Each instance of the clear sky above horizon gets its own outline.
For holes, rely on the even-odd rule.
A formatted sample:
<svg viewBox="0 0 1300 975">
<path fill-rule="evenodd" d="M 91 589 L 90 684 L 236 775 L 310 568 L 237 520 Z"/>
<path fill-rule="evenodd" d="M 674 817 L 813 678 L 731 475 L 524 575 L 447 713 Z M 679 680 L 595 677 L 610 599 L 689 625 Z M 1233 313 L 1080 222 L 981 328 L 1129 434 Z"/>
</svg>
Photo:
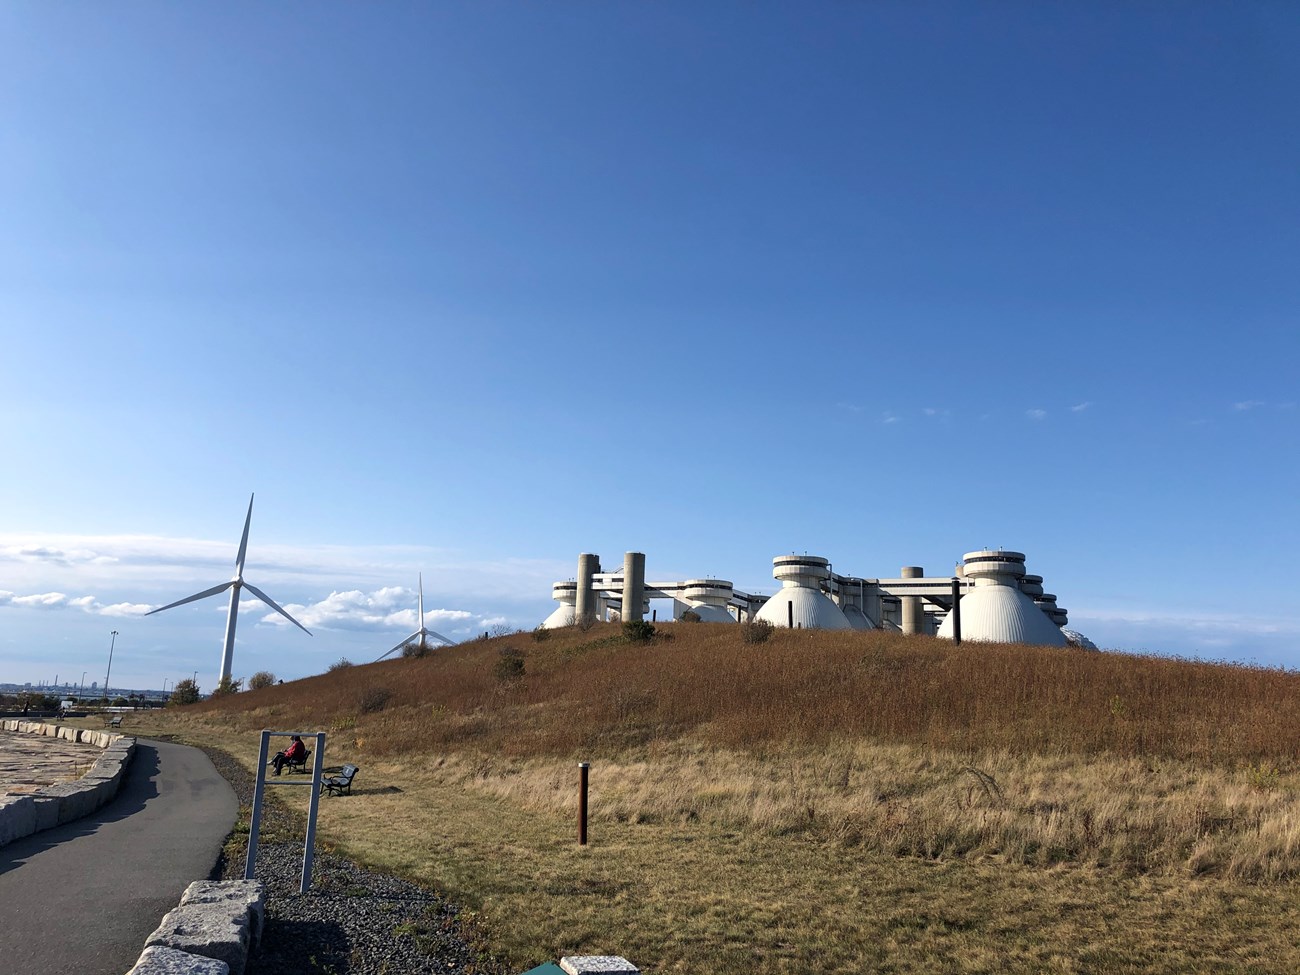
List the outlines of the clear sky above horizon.
<svg viewBox="0 0 1300 975">
<path fill-rule="evenodd" d="M 225 611 L 224 596 L 146 618 L 141 612 L 229 579 L 250 493 L 257 492 L 245 576 L 311 627 L 312 637 L 243 608 L 234 673 L 315 674 L 340 657 L 371 660 L 415 628 L 415 580 L 422 571 L 430 627 L 460 639 L 499 624 L 530 629 L 551 611 L 550 582 L 574 575 L 577 553 L 646 551 L 650 578 L 718 577 L 770 593 L 772 555 L 806 550 L 857 576 L 889 576 L 911 563 L 945 575 L 966 550 L 1000 546 L 1023 551 L 1079 629 L 1103 646 L 1300 668 L 1300 610 L 1296 597 L 1300 309 L 1300 8 L 1286 4 L 653 3 L 129 4 L 11 2 L 0 7 L 0 682 L 103 680 L 111 630 L 118 630 L 111 683 L 142 688 L 197 670 L 205 691 L 216 677 Z"/>
</svg>

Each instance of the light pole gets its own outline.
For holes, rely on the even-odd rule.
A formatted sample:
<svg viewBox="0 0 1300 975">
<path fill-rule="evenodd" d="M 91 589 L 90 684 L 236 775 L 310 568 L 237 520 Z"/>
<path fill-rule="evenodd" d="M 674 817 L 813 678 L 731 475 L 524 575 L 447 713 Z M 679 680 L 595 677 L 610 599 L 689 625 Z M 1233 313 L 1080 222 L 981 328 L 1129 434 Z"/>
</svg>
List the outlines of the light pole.
<svg viewBox="0 0 1300 975">
<path fill-rule="evenodd" d="M 78 686 L 78 699 L 84 697 L 84 680 L 86 673 L 84 670 Z"/>
<path fill-rule="evenodd" d="M 108 669 L 106 673 L 105 690 L 105 700 L 111 700 L 109 693 L 109 677 L 111 674 L 111 666 L 113 651 L 115 644 L 115 639 L 119 632 L 114 629 L 111 633 L 110 654 L 108 664 Z"/>
</svg>

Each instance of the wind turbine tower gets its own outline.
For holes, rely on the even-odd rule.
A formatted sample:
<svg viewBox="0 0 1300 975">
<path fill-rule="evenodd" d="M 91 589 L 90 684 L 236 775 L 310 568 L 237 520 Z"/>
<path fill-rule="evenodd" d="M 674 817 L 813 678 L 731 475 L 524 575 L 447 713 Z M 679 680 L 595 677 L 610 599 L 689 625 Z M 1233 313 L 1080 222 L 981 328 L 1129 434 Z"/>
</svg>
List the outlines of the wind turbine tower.
<svg viewBox="0 0 1300 975">
<path fill-rule="evenodd" d="M 237 557 L 234 577 L 227 582 L 150 611 L 149 615 L 215 595 L 229 589 L 230 596 L 220 672 L 220 681 L 224 683 L 230 679 L 237 619 L 241 589 L 246 589 L 254 596 L 273 609 L 310 636 L 310 632 L 262 591 L 243 579 L 243 572 L 248 540 L 254 496 L 250 494 L 250 501 Z"/>
<path fill-rule="evenodd" d="M 414 633 L 406 637 L 397 645 L 376 659 L 375 663 L 408 645 L 412 640 L 418 637 L 420 641 L 420 652 L 422 656 L 428 649 L 427 637 L 431 636 L 437 638 L 446 646 L 455 645 L 453 641 L 438 633 L 427 629 L 424 624 L 423 598 L 422 591 L 422 572 L 419 576 L 419 595 L 418 599 L 419 615 L 419 629 Z"/>
</svg>

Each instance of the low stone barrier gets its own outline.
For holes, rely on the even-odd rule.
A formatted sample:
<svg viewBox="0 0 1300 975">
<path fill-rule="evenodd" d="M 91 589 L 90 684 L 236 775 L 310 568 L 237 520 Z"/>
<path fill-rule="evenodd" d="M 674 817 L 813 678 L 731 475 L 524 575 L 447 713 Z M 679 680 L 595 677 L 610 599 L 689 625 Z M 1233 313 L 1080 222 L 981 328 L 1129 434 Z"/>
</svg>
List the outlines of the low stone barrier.
<svg viewBox="0 0 1300 975">
<path fill-rule="evenodd" d="M 127 975 L 243 975 L 249 953 L 260 941 L 264 923 L 265 888 L 261 880 L 201 881 L 190 884 L 184 893 L 178 907 L 164 916 L 159 926 L 149 937 L 140 958 Z"/>
<path fill-rule="evenodd" d="M 33 794 L 0 797 L 0 847 L 43 830 L 73 821 L 95 811 L 116 796 L 123 776 L 135 751 L 135 738 L 86 729 L 5 718 L 0 725 L 4 731 L 60 738 L 67 741 L 94 745 L 102 750 L 90 770 L 77 781 L 45 787 Z"/>
</svg>

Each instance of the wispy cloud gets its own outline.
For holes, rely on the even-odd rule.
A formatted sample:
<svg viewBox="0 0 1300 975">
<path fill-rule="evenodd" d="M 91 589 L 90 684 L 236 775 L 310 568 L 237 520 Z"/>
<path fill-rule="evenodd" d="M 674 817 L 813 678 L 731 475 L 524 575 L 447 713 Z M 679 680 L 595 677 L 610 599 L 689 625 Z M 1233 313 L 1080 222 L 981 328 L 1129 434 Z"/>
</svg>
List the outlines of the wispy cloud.
<svg viewBox="0 0 1300 975">
<path fill-rule="evenodd" d="M 886 411 L 882 416 L 880 422 L 883 424 L 894 424 L 898 422 L 900 418 L 891 411 Z"/>
<path fill-rule="evenodd" d="M 1046 410 L 1039 408 L 1025 410 L 1025 415 L 1033 420 L 1038 421 L 1045 419 L 1048 414 Z"/>
<path fill-rule="evenodd" d="M 1086 401 L 1073 405 L 1069 408 L 1071 412 L 1075 412 L 1077 413 L 1085 411 L 1093 405 L 1091 401 Z"/>
<path fill-rule="evenodd" d="M 921 410 L 922 414 L 928 417 L 942 418 L 946 418 L 951 415 L 951 411 L 947 409 L 931 407 L 926 407 Z"/>
<path fill-rule="evenodd" d="M 326 598 L 311 604 L 287 604 L 285 609 L 308 628 L 324 628 L 350 630 L 376 630 L 397 628 L 413 632 L 419 625 L 416 591 L 402 587 L 386 587 L 370 592 L 355 590 L 331 593 Z M 439 608 L 425 609 L 425 624 L 435 629 L 455 624 L 464 624 L 477 618 L 475 614 L 466 610 Z M 277 613 L 267 611 L 260 621 L 285 626 L 291 625 Z"/>
<path fill-rule="evenodd" d="M 24 562 L 44 562 L 59 565 L 88 564 L 110 564 L 116 562 L 117 558 L 87 549 L 76 549 L 68 550 L 46 545 L 14 545 L 0 545 L 0 558 Z"/>
<path fill-rule="evenodd" d="M 8 606 L 31 609 L 60 609 L 67 608 L 80 610 L 89 614 L 113 617 L 142 616 L 154 607 L 147 604 L 121 603 L 105 604 L 93 596 L 70 597 L 60 592 L 51 592 L 35 594 L 21 595 L 8 591 L 0 591 L 0 607 Z"/>
<path fill-rule="evenodd" d="M 1263 407 L 1267 405 L 1264 401 L 1256 400 L 1246 400 L 1233 403 L 1232 408 L 1235 411 L 1244 412 Z"/>
</svg>

